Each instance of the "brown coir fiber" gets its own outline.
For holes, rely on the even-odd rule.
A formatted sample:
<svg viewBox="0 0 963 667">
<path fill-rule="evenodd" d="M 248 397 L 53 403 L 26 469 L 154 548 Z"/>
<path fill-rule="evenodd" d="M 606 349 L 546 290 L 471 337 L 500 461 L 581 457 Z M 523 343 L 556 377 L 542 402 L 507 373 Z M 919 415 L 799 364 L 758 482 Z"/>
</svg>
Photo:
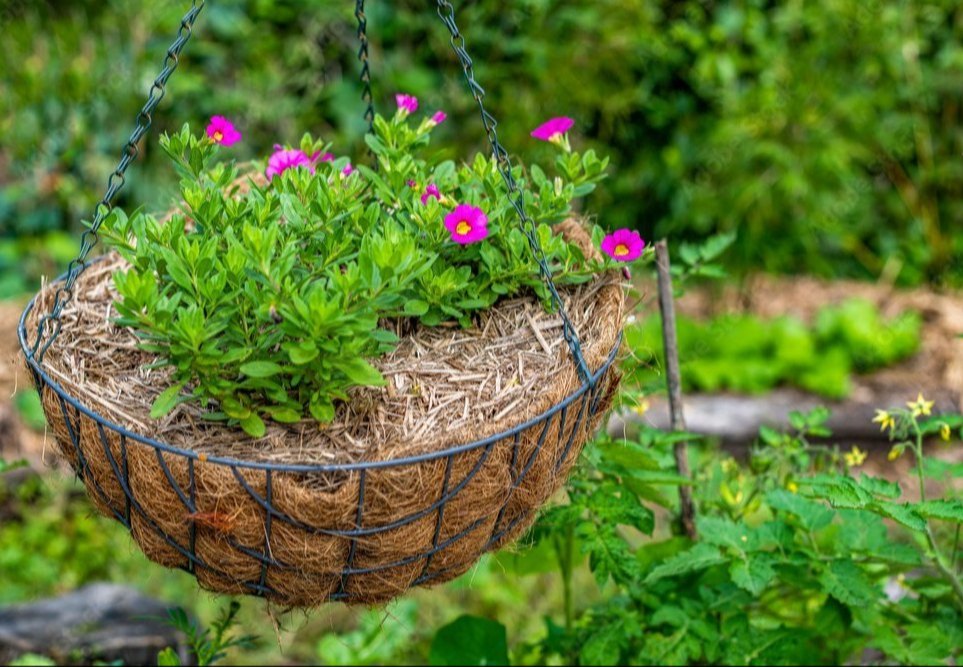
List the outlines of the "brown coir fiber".
<svg viewBox="0 0 963 667">
<path fill-rule="evenodd" d="M 532 523 L 538 508 L 559 488 L 584 444 L 611 403 L 618 378 L 614 370 L 600 381 L 598 410 L 588 419 L 576 418 L 589 401 L 577 400 L 563 413 L 494 444 L 422 462 L 357 471 L 283 472 L 212 463 L 209 456 L 272 464 L 337 464 L 384 461 L 439 451 L 501 433 L 534 418 L 577 391 L 581 384 L 561 333 L 561 322 L 530 296 L 504 301 L 480 316 L 475 328 L 437 327 L 406 330 L 396 351 L 374 362 L 388 380 L 387 388 L 357 388 L 329 426 L 308 421 L 292 426 L 270 424 L 266 437 L 254 440 L 237 429 L 203 420 L 198 407 L 184 404 L 160 422 L 149 418 L 151 402 L 168 384 L 168 372 L 147 367 L 155 359 L 139 350 L 134 332 L 114 325 L 112 273 L 124 267 L 121 258 L 110 254 L 79 277 L 73 301 L 62 313 L 62 332 L 43 360 L 45 373 L 91 411 L 131 431 L 200 455 L 197 461 L 125 438 L 61 401 L 51 387 L 41 387 L 44 408 L 62 454 L 82 476 L 93 502 L 103 514 L 129 521 L 134 538 L 149 558 L 166 566 L 192 569 L 203 587 L 221 593 L 258 593 L 284 606 L 311 607 L 334 597 L 350 603 L 379 604 L 399 595 L 417 581 L 431 586 L 465 573 L 485 550 L 504 546 Z M 601 367 L 617 343 L 624 316 L 624 297 L 618 274 L 610 273 L 582 286 L 561 290 L 568 312 L 580 335 L 587 364 L 593 371 Z M 49 310 L 53 290 L 42 291 L 27 326 L 33 333 L 38 315 Z M 561 232 L 587 246 L 588 237 L 577 222 L 560 224 Z"/>
</svg>

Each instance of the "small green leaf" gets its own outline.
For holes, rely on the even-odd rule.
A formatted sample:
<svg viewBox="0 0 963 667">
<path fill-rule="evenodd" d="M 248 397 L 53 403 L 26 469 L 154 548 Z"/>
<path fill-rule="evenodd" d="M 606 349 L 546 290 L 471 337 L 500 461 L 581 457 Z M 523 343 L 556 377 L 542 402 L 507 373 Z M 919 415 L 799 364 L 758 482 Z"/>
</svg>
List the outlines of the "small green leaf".
<svg viewBox="0 0 963 667">
<path fill-rule="evenodd" d="M 717 546 L 704 543 L 698 543 L 687 551 L 680 553 L 654 568 L 647 576 L 644 583 L 653 583 L 663 578 L 676 576 L 708 568 L 728 560 Z"/>
<path fill-rule="evenodd" d="M 240 421 L 240 425 L 247 434 L 255 438 L 259 438 L 264 436 L 266 432 L 266 427 L 263 421 L 255 412 L 251 412 L 248 416 Z"/>
<path fill-rule="evenodd" d="M 252 378 L 265 378 L 280 374 L 283 370 L 281 366 L 276 363 L 267 361 L 254 361 L 243 364 L 239 369 L 242 374 Z"/>
<path fill-rule="evenodd" d="M 496 665 L 509 665 L 506 627 L 498 622 L 475 616 L 464 615 L 438 630 L 432 642 L 428 664 L 435 666 L 462 665 L 469 666 Z"/>
<path fill-rule="evenodd" d="M 759 596 L 769 583 L 775 576 L 775 571 L 772 566 L 772 558 L 765 554 L 751 556 L 744 560 L 736 560 L 730 567 L 730 575 L 734 583 L 755 596 Z"/>
<path fill-rule="evenodd" d="M 290 345 L 287 349 L 291 362 L 297 365 L 305 365 L 315 360 L 319 355 L 319 351 L 316 345 L 312 342 L 303 342 L 295 345 Z"/>
<path fill-rule="evenodd" d="M 150 415 L 152 419 L 159 419 L 169 414 L 180 401 L 180 393 L 185 386 L 185 382 L 172 386 L 163 391 L 154 401 L 151 408 Z"/>
<path fill-rule="evenodd" d="M 165 649 L 158 654 L 157 663 L 158 667 L 180 667 L 181 663 L 179 656 L 174 649 L 169 647 Z"/>
<path fill-rule="evenodd" d="M 916 511 L 916 506 L 907 503 L 901 504 L 883 501 L 872 505 L 869 509 L 894 520 L 908 528 L 915 531 L 924 531 L 926 528 L 926 522 Z"/>
<path fill-rule="evenodd" d="M 361 386 L 382 386 L 386 383 L 381 373 L 373 366 L 363 358 L 357 357 L 340 364 L 341 369 L 352 383 Z"/>
<path fill-rule="evenodd" d="M 935 500 L 917 504 L 914 509 L 921 516 L 929 518 L 959 523 L 963 523 L 963 502 L 955 499 L 947 500 Z"/>
<path fill-rule="evenodd" d="M 880 591 L 871 583 L 862 569 L 852 561 L 847 559 L 838 559 L 830 562 L 828 566 L 819 577 L 820 582 L 826 592 L 842 603 L 852 606 L 860 606 L 874 603 L 880 596 Z"/>
<path fill-rule="evenodd" d="M 404 313 L 408 316 L 419 317 L 427 313 L 430 307 L 428 303 L 424 301 L 412 299 L 407 302 L 404 307 Z"/>
</svg>

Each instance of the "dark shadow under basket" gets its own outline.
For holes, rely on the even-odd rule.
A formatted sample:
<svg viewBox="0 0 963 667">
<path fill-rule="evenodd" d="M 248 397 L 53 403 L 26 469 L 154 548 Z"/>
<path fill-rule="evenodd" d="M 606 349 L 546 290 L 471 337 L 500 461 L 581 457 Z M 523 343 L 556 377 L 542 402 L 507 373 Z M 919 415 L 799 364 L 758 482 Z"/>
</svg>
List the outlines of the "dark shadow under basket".
<svg viewBox="0 0 963 667">
<path fill-rule="evenodd" d="M 286 607 L 312 607 L 331 600 L 363 604 L 385 603 L 413 586 L 438 584 L 463 574 L 487 551 L 505 546 L 531 525 L 540 506 L 561 486 L 583 446 L 612 402 L 619 379 L 613 364 L 619 351 L 623 294 L 617 280 L 610 280 L 598 298 L 611 302 L 612 321 L 602 340 L 588 342 L 591 377 L 583 383 L 573 367 L 554 374 L 545 390 L 554 404 L 535 414 L 522 412 L 517 423 L 508 418 L 472 434 L 473 441 L 456 440 L 436 449 L 403 456 L 328 465 L 248 460 L 202 453 L 160 441 L 165 435 L 136 433 L 90 408 L 79 389 L 68 390 L 48 365 L 26 355 L 52 431 L 62 453 L 84 483 L 97 510 L 127 526 L 143 552 L 156 563 L 192 572 L 203 587 L 219 593 L 259 595 Z M 22 347 L 28 352 L 27 326 L 36 319 L 34 299 L 23 314 L 18 331 Z M 70 346 L 70 331 L 66 326 L 55 344 Z M 309 482 L 320 475 L 338 483 L 321 486 Z"/>
</svg>

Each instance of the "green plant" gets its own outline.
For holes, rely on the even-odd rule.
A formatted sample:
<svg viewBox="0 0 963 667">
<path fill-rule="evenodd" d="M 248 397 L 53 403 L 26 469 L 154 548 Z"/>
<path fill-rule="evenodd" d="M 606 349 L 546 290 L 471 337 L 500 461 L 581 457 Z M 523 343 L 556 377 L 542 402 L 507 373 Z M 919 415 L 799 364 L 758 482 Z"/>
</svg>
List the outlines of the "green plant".
<svg viewBox="0 0 963 667">
<path fill-rule="evenodd" d="M 158 364 L 173 367 L 172 384 L 156 401 L 151 415 L 159 418 L 187 399 L 214 405 L 206 417 L 239 423 L 251 436 L 265 433 L 264 416 L 279 422 L 299 422 L 307 412 L 320 423 L 330 421 L 350 386 L 383 384 L 383 378 L 368 360 L 393 348 L 398 336 L 381 324 L 387 319 L 413 318 L 430 327 L 452 319 L 468 327 L 474 314 L 502 298 L 528 289 L 549 303 L 528 238 L 518 227 L 516 213 L 494 161 L 481 155 L 462 167 L 424 152 L 436 122 L 426 119 L 413 128 L 404 109 L 388 121 L 377 115 L 369 145 L 378 160 L 378 171 L 359 165 L 355 174 L 345 158 L 322 155 L 328 146 L 305 136 L 299 149 L 277 151 L 270 162 L 268 182 L 240 178 L 237 165 L 215 162 L 217 142 L 192 136 L 188 128 L 161 140 L 180 176 L 184 207 L 165 222 L 139 212 L 129 217 L 116 209 L 103 228 L 103 237 L 131 266 L 115 274 L 120 324 L 136 329 L 146 350 L 158 354 Z M 607 166 L 590 151 L 582 155 L 570 151 L 566 142 L 555 163 L 560 176 L 550 178 L 534 164 L 528 173 L 532 191 L 525 199 L 536 234 L 559 284 L 578 284 L 615 265 L 615 261 L 587 258 L 579 246 L 552 232 L 552 225 L 571 216 L 571 200 L 592 190 Z M 283 160 L 300 160 L 301 168 L 275 169 Z M 603 233 L 595 227 L 594 242 L 601 243 Z M 514 176 L 524 182 L 525 174 L 518 168 Z"/>
<path fill-rule="evenodd" d="M 185 635 L 189 649 L 197 664 L 203 667 L 221 662 L 232 648 L 243 650 L 252 648 L 257 640 L 256 636 L 250 635 L 234 636 L 240 604 L 232 600 L 221 612 L 218 618 L 207 628 L 203 628 L 194 620 L 189 617 L 183 609 L 176 608 L 169 611 L 168 623 Z M 178 655 L 174 649 L 168 647 L 158 655 L 158 665 L 162 667 L 176 667 L 182 664 Z"/>
<path fill-rule="evenodd" d="M 404 599 L 392 604 L 385 610 L 368 610 L 361 615 L 357 622 L 357 628 L 349 632 L 341 633 L 326 633 L 317 643 L 316 655 L 319 660 L 328 665 L 381 665 L 389 663 L 411 643 L 418 625 L 418 604 L 411 599 Z"/>
<path fill-rule="evenodd" d="M 751 393 L 761 393 L 787 383 L 828 398 L 845 398 L 851 390 L 851 376 L 891 365 L 914 354 L 920 345 L 921 318 L 917 312 L 906 312 L 887 322 L 871 302 L 856 298 L 820 308 L 811 327 L 791 316 L 766 321 L 754 315 L 729 314 L 704 323 L 680 316 L 678 330 L 683 383 L 686 389 L 707 392 L 730 390 Z M 662 381 L 660 371 L 663 361 L 660 322 L 654 316 L 626 329 L 626 340 L 634 355 L 628 367 L 635 382 L 644 389 L 659 386 Z"/>
<path fill-rule="evenodd" d="M 692 436 L 646 430 L 633 442 L 602 437 L 589 451 L 585 465 L 572 484 L 569 503 L 549 510 L 533 533 L 538 541 L 555 544 L 559 563 L 586 561 L 604 595 L 602 602 L 582 609 L 567 609 L 564 628 L 550 622 L 545 639 L 518 652 L 528 662 L 561 658 L 586 664 L 844 664 L 872 649 L 898 664 L 933 664 L 958 659 L 963 640 L 963 590 L 960 586 L 959 540 L 963 505 L 951 482 L 963 475 L 960 466 L 941 462 L 923 453 L 923 438 L 928 432 L 946 435 L 963 423 L 961 416 L 925 417 L 931 404 L 920 399 L 905 409 L 882 412 L 880 419 L 896 438 L 893 457 L 912 452 L 919 500 L 904 499 L 902 484 L 858 472 L 866 453 L 811 443 L 811 436 L 826 437 L 827 410 L 792 415 L 789 430 L 765 430 L 746 464 L 704 450 L 698 455 L 693 488 L 698 507 L 698 541 L 693 543 L 673 524 L 656 533 L 652 506 L 676 511 L 676 501 L 665 486 L 691 483 L 676 476 L 671 444 Z M 925 496 L 924 483 L 937 480 L 946 485 L 946 496 L 934 501 Z M 572 569 L 561 567 L 563 586 Z"/>
</svg>

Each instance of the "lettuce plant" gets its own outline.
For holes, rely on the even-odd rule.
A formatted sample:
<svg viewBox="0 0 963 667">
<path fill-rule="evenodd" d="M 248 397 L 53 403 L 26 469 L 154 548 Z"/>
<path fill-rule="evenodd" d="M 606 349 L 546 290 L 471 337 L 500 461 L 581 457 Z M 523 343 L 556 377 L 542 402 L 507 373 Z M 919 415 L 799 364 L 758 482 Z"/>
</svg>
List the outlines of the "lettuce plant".
<svg viewBox="0 0 963 667">
<path fill-rule="evenodd" d="M 165 219 L 139 212 L 129 215 L 117 210 L 105 225 L 104 238 L 130 265 L 116 273 L 118 323 L 136 330 L 144 349 L 157 355 L 159 365 L 172 368 L 172 385 L 155 401 L 151 415 L 159 419 L 183 401 L 199 401 L 209 418 L 239 424 L 254 437 L 265 434 L 265 418 L 289 424 L 309 416 L 328 423 L 352 386 L 378 386 L 385 381 L 369 360 L 393 349 L 399 339 L 384 323 L 406 317 L 428 327 L 452 321 L 469 328 L 475 315 L 504 297 L 529 292 L 551 305 L 527 236 L 522 230 L 494 158 L 479 154 L 464 165 L 442 159 L 428 148 L 433 128 L 446 119 L 442 111 L 414 123 L 412 97 L 400 95 L 398 112 L 391 118 L 375 117 L 374 133 L 366 138 L 377 165 L 373 169 L 333 155 L 324 141 L 305 135 L 297 147 L 276 147 L 265 168 L 222 160 L 220 152 L 243 137 L 225 117 L 214 117 L 205 135 L 195 136 L 188 127 L 160 140 L 180 178 L 180 207 Z M 551 227 L 573 215 L 572 200 L 593 190 L 609 162 L 590 151 L 581 154 L 572 150 L 566 130 L 541 135 L 559 148 L 552 176 L 539 167 L 514 168 L 536 236 L 559 285 L 574 285 L 643 254 L 639 234 L 623 229 L 607 238 L 598 227 L 592 229 L 593 240 L 605 253 L 590 257 Z"/>
</svg>

